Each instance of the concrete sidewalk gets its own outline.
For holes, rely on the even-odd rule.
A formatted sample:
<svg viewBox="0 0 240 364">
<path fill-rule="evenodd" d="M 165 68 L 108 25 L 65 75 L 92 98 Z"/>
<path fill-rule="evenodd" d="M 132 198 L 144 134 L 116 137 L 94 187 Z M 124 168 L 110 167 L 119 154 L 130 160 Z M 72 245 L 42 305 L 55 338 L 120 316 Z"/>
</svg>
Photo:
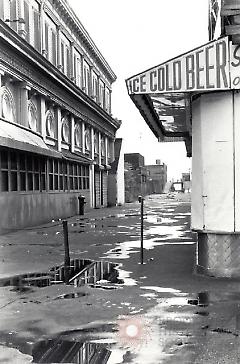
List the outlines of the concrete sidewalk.
<svg viewBox="0 0 240 364">
<path fill-rule="evenodd" d="M 189 195 L 172 194 L 167 196 L 163 195 L 149 196 L 145 202 L 144 231 L 144 265 L 139 264 L 140 258 L 140 203 L 134 203 L 119 207 L 94 210 L 82 216 L 68 218 L 70 251 L 71 258 L 86 258 L 120 263 L 119 274 L 125 283 L 110 291 L 88 287 L 75 287 L 68 285 L 58 285 L 40 288 L 34 287 L 21 292 L 9 286 L 0 287 L 0 317 L 1 329 L 0 334 L 1 352 L 10 359 L 13 352 L 6 354 L 6 346 L 19 348 L 23 353 L 31 355 L 35 342 L 56 336 L 64 332 L 77 333 L 82 336 L 87 327 L 91 339 L 99 340 L 96 330 L 97 326 L 112 353 L 112 359 L 117 352 L 116 363 L 189 363 L 238 363 L 240 359 L 238 330 L 240 326 L 239 312 L 240 288 L 238 280 L 216 279 L 194 275 L 195 253 L 195 235 L 190 232 L 190 208 Z M 62 221 L 53 221 L 46 225 L 14 232 L 0 237 L 1 261 L 0 278 L 31 272 L 47 272 L 49 268 L 62 263 L 64 259 Z M 130 343 L 123 344 L 118 320 L 127 320 L 135 318 L 144 326 L 140 350 Z M 67 293 L 81 294 L 81 298 L 64 300 L 57 298 Z M 19 362 L 29 362 L 30 356 L 19 356 Z M 132 359 L 126 359 L 126 353 L 130 350 Z"/>
</svg>

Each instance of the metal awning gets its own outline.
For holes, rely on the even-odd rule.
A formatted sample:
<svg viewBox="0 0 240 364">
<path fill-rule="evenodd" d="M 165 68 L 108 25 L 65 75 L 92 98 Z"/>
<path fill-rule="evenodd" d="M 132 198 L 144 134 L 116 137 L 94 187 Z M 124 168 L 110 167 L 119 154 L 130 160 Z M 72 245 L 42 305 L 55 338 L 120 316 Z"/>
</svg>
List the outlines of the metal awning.
<svg viewBox="0 0 240 364">
<path fill-rule="evenodd" d="M 191 156 L 191 146 L 192 100 L 198 95 L 204 92 L 213 92 L 235 89 L 240 89 L 240 51 L 239 46 L 233 45 L 227 36 L 213 41 L 159 65 L 138 74 L 127 79 L 126 83 L 129 95 L 148 125 L 155 135 L 160 141 L 185 141 L 188 156 Z"/>
<path fill-rule="evenodd" d="M 73 161 L 78 162 L 80 163 L 90 165 L 88 164 L 93 164 L 93 160 L 90 158 L 89 158 L 78 152 L 74 153 L 74 154 L 69 151 L 65 150 L 62 150 L 61 154 L 62 154 L 63 159 L 65 159 L 69 161 Z"/>
<path fill-rule="evenodd" d="M 0 121 L 0 146 L 24 151 L 42 155 L 58 158 L 62 157 L 61 153 L 49 148 L 45 143 L 41 137 L 35 133 L 25 129 L 21 127 L 5 121 L 2 118 Z"/>
<path fill-rule="evenodd" d="M 41 136 L 36 133 L 26 129 L 14 124 L 7 122 L 0 118 L 0 146 L 28 152 L 42 155 L 55 158 L 62 159 L 69 161 L 77 162 L 88 165 L 93 164 L 93 160 L 79 152 L 73 153 L 67 150 L 63 150 L 60 152 L 57 151 L 48 146 L 43 140 Z"/>
</svg>

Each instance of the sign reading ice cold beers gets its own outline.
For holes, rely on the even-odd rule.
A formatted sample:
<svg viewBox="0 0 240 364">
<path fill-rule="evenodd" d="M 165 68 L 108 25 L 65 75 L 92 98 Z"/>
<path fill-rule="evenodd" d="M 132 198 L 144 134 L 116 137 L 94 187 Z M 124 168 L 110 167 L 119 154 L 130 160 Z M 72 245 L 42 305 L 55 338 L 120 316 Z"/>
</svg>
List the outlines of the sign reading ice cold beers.
<svg viewBox="0 0 240 364">
<path fill-rule="evenodd" d="M 232 45 L 228 38 L 228 36 L 209 43 L 203 46 L 146 71 L 142 73 L 132 77 L 127 80 L 128 94 L 162 93 L 208 91 L 213 90 L 236 89 L 240 88 L 240 46 Z"/>
</svg>

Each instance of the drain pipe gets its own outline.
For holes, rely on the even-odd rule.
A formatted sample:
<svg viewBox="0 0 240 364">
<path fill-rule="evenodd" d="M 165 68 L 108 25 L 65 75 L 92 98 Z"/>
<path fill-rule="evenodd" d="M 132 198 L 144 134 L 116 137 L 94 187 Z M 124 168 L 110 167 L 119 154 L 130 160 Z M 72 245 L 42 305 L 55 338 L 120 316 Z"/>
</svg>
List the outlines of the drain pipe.
<svg viewBox="0 0 240 364">
<path fill-rule="evenodd" d="M 141 203 L 141 244 L 140 259 L 140 263 L 143 264 L 143 210 L 144 198 L 142 196 L 138 196 L 138 202 Z"/>
<path fill-rule="evenodd" d="M 65 220 L 64 219 L 62 223 L 63 225 L 64 245 L 65 256 L 64 261 L 64 281 L 67 285 L 69 283 L 70 273 L 70 259 L 69 248 L 68 231 L 68 222 Z"/>
</svg>

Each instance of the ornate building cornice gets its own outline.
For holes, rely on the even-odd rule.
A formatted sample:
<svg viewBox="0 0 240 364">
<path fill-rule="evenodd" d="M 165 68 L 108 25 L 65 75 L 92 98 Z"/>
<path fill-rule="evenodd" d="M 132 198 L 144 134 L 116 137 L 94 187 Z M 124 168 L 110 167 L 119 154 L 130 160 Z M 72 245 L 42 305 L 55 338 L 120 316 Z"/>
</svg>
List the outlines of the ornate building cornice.
<svg viewBox="0 0 240 364">
<path fill-rule="evenodd" d="M 9 71 L 16 79 L 25 81 L 31 84 L 36 90 L 65 108 L 92 125 L 96 124 L 99 128 L 103 127 L 108 134 L 108 129 L 107 125 L 112 127 L 112 133 L 121 126 L 120 124 L 106 112 L 81 90 L 70 80 L 27 42 L 8 26 L 4 22 L 0 20 L 0 41 L 1 45 L 0 52 L 0 65 L 5 71 Z M 82 108 L 86 110 L 86 113 L 82 112 Z M 101 125 L 103 121 L 106 126 Z M 89 111 L 92 116 L 89 116 Z"/>
<path fill-rule="evenodd" d="M 96 61 L 106 73 L 109 78 L 113 83 L 117 78 L 115 74 L 112 70 L 107 62 L 86 30 L 78 18 L 73 10 L 69 5 L 67 0 L 49 0 L 52 4 L 56 10 L 62 17 L 66 19 L 66 23 L 75 33 L 79 37 L 81 41 L 84 45 L 94 57 Z M 47 0 L 45 3 L 47 4 Z"/>
</svg>

